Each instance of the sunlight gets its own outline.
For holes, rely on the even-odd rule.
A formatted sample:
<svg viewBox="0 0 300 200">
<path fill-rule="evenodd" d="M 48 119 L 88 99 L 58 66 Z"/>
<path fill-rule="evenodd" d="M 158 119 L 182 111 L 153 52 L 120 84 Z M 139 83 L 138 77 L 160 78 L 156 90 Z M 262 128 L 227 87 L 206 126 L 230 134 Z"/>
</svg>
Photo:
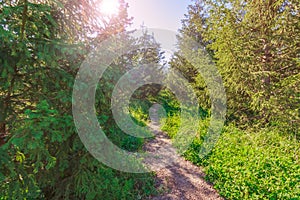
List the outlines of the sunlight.
<svg viewBox="0 0 300 200">
<path fill-rule="evenodd" d="M 119 1 L 117 0 L 102 0 L 101 5 L 100 4 L 101 11 L 103 14 L 108 15 L 110 16 L 118 13 L 119 7 Z"/>
</svg>

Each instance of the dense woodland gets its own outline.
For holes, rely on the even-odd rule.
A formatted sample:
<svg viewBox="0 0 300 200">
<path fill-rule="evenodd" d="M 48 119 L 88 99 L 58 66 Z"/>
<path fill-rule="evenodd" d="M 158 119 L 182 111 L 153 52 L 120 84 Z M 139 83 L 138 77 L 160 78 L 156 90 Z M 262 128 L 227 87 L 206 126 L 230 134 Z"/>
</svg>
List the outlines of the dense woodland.
<svg viewBox="0 0 300 200">
<path fill-rule="evenodd" d="M 127 71 L 144 63 L 154 62 L 161 66 L 161 73 L 168 73 L 168 67 L 179 71 L 190 83 L 199 99 L 199 112 L 200 120 L 197 135 L 187 151 L 182 154 L 186 159 L 203 168 L 207 179 L 225 199 L 300 199 L 300 109 L 300 2 L 296 0 L 270 0 L 260 1 L 226 0 L 192 0 L 178 34 L 178 49 L 169 63 L 160 64 L 164 57 L 160 45 L 144 27 L 144 35 L 137 39 L 131 36 L 130 27 L 132 20 L 127 11 L 128 5 L 125 0 L 120 0 L 119 14 L 112 17 L 106 17 L 99 13 L 99 0 L 0 0 L 0 196 L 0 200 L 15 199 L 145 199 L 158 195 L 159 191 L 155 186 L 155 173 L 141 174 L 132 174 L 117 171 L 102 164 L 87 151 L 77 134 L 72 115 L 72 94 L 75 77 L 80 66 L 90 52 L 103 41 L 113 35 L 124 34 L 131 45 L 137 47 L 152 45 L 149 49 L 140 49 L 123 56 L 113 62 L 100 81 L 97 91 L 95 107 L 97 112 L 97 117 L 107 136 L 118 146 L 129 151 L 140 151 L 146 140 L 127 135 L 118 127 L 113 118 L 110 105 L 111 94 L 116 83 Z M 199 153 L 209 125 L 211 110 L 211 101 L 205 80 L 197 70 L 203 60 L 199 59 L 196 65 L 189 62 L 183 55 L 196 55 L 204 50 L 207 52 L 222 77 L 227 97 L 227 112 L 225 126 L 220 138 L 211 152 L 204 157 L 200 157 Z M 144 126 L 149 122 L 148 110 L 154 102 L 164 105 L 167 116 L 160 119 L 164 124 L 163 129 L 171 138 L 175 138 L 179 127 L 189 128 L 197 125 L 180 122 L 180 104 L 169 89 L 155 85 L 148 85 L 139 89 L 132 98 L 131 107 L 131 115 L 137 124 Z M 196 48 L 190 48 L 187 38 L 191 38 L 200 45 Z"/>
</svg>

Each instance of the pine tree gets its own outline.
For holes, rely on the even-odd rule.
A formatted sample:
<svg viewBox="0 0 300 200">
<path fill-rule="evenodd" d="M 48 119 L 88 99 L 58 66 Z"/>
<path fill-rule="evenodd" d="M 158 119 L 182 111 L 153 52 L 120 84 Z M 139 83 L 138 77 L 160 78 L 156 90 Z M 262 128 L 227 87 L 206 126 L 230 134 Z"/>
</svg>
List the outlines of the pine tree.
<svg viewBox="0 0 300 200">
<path fill-rule="evenodd" d="M 209 109 L 210 107 L 209 92 L 207 86 L 203 77 L 204 73 L 203 74 L 199 73 L 200 71 L 204 72 L 206 67 L 211 68 L 213 67 L 213 63 L 210 62 L 213 58 L 210 49 L 206 48 L 209 43 L 204 39 L 204 35 L 208 26 L 206 22 L 207 18 L 204 1 L 195 0 L 193 5 L 188 6 L 188 13 L 182 21 L 182 27 L 178 36 L 178 46 L 179 50 L 174 54 L 172 59 L 170 65 L 173 69 L 177 70 L 191 83 L 195 90 L 200 101 L 202 108 Z M 193 60 L 193 63 L 190 62 Z"/>
<path fill-rule="evenodd" d="M 93 50 L 95 46 L 108 37 L 115 34 L 126 32 L 126 27 L 131 23 L 127 15 L 127 5 L 124 1 L 120 1 L 120 12 L 118 17 L 101 19 L 101 15 L 98 11 L 95 1 L 84 0 L 80 1 L 29 1 L 25 0 L 13 1 L 0 1 L 0 124 L 1 141 L 0 152 L 1 165 L 0 170 L 0 197 L 6 199 L 109 199 L 134 198 L 134 188 L 145 187 L 140 180 L 133 175 L 124 174 L 113 170 L 100 163 L 89 154 L 80 140 L 75 128 L 72 115 L 72 95 L 74 79 L 81 64 L 89 52 Z M 129 61 L 121 61 L 111 65 L 120 74 L 127 70 L 121 64 Z M 106 127 L 109 134 L 121 135 L 120 130 L 108 122 L 111 127 Z M 99 117 L 100 124 L 106 123 L 111 116 L 103 112 Z M 108 93 L 96 97 L 96 102 L 103 101 L 109 98 Z M 125 137 L 118 136 L 113 142 L 124 143 Z M 112 80 L 108 78 L 107 85 L 107 90 L 112 88 Z M 104 111 L 109 110 L 110 104 L 102 105 Z M 147 175 L 139 177 L 147 179 Z M 123 141 L 117 141 L 119 137 Z"/>
<path fill-rule="evenodd" d="M 232 110 L 231 114 L 234 116 L 239 116 L 240 121 L 246 120 L 247 122 L 255 121 L 262 125 L 280 122 L 285 128 L 292 127 L 299 122 L 299 116 L 298 111 L 299 103 L 297 95 L 299 92 L 298 79 L 300 67 L 299 64 L 299 46 L 300 42 L 299 35 L 299 3 L 296 1 L 271 1 L 255 1 L 251 2 L 235 1 L 230 1 L 226 3 L 219 1 L 213 3 L 210 12 L 210 22 L 209 26 L 208 39 L 214 42 L 209 46 L 215 53 L 215 57 L 220 70 L 222 73 L 229 95 L 229 105 Z M 297 132 L 297 127 L 292 130 Z"/>
<path fill-rule="evenodd" d="M 256 125 L 260 127 L 278 124 L 287 131 L 295 132 L 299 131 L 299 53 L 300 40 L 299 35 L 299 1 L 255 1 L 251 2 L 238 0 L 222 1 L 208 1 L 194 1 L 194 4 L 189 6 L 188 13 L 183 21 L 183 25 L 179 39 L 179 51 L 171 62 L 171 66 L 179 70 L 194 86 L 198 90 L 199 95 L 207 99 L 208 92 L 204 83 L 193 65 L 180 56 L 180 52 L 192 52 L 191 44 L 186 43 L 184 37 L 189 37 L 201 44 L 207 52 L 211 55 L 221 74 L 226 88 L 228 100 L 228 120 L 237 122 L 241 125 Z M 206 101 L 203 107 L 208 107 L 210 102 Z"/>
</svg>

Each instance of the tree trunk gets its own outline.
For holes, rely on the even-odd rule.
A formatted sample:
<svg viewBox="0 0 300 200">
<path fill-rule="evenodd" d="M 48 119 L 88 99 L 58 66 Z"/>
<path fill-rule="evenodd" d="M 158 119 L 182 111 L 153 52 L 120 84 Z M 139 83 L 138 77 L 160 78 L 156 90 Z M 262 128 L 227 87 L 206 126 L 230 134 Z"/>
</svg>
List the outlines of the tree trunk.
<svg viewBox="0 0 300 200">
<path fill-rule="evenodd" d="M 6 124 L 4 122 L 0 122 L 0 146 L 4 145 L 5 144 L 6 130 Z"/>
<path fill-rule="evenodd" d="M 5 145 L 6 129 L 6 119 L 7 107 L 4 101 L 0 98 L 0 145 L 1 147 L 4 143 Z"/>
</svg>

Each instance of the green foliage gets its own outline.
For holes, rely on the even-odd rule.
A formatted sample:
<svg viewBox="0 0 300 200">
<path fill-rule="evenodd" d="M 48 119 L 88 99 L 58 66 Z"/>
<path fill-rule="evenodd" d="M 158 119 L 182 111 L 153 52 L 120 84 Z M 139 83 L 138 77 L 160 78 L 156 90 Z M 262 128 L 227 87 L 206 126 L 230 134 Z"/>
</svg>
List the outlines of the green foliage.
<svg viewBox="0 0 300 200">
<path fill-rule="evenodd" d="M 195 1 L 195 5 L 190 6 L 179 37 L 179 50 L 170 64 L 174 68 L 180 71 L 188 79 L 200 98 L 203 109 L 199 111 L 200 121 L 196 137 L 184 155 L 189 160 L 196 164 L 205 166 L 207 177 L 215 186 L 223 196 L 229 199 L 298 199 L 300 194 L 299 140 L 292 138 L 295 134 L 299 136 L 299 63 L 299 21 L 299 2 L 295 0 L 289 1 L 259 1 L 247 2 L 238 0 L 222 1 L 208 1 Z M 111 35 L 124 32 L 131 20 L 127 17 L 127 4 L 121 0 L 119 16 L 103 19 L 99 13 L 94 1 L 87 0 L 79 1 L 52 1 L 2 0 L 0 4 L 0 194 L 0 200 L 18 199 L 144 199 L 155 192 L 152 174 L 129 174 L 116 171 L 103 165 L 89 154 L 77 135 L 73 121 L 71 96 L 73 84 L 78 68 L 88 53 L 94 49 L 96 45 Z M 115 60 L 105 73 L 98 86 L 95 105 L 99 122 L 109 139 L 120 148 L 131 151 L 140 151 L 144 140 L 130 136 L 120 130 L 114 121 L 111 111 L 111 96 L 114 86 L 122 75 L 137 66 L 151 62 L 158 64 L 164 56 L 159 45 L 146 30 L 143 36 L 136 40 L 127 35 L 128 42 L 138 49 Z M 236 128 L 231 125 L 227 126 L 215 149 L 204 159 L 199 158 L 199 151 L 207 131 L 210 101 L 206 84 L 197 70 L 197 66 L 207 66 L 209 59 L 203 59 L 203 48 L 190 48 L 189 36 L 204 47 L 212 57 L 223 77 L 228 96 L 229 113 L 228 121 L 236 121 L 243 131 Z M 180 106 L 170 91 L 147 85 L 136 92 L 131 101 L 130 114 L 136 124 L 143 126 L 149 121 L 149 109 L 154 102 L 160 102 L 166 110 L 168 118 L 164 120 L 164 129 L 174 139 L 180 125 L 186 132 L 195 125 L 188 121 L 180 121 Z M 184 57 L 193 60 L 197 65 L 191 65 Z M 153 69 L 161 73 L 159 65 L 153 65 Z M 183 143 L 174 141 L 179 149 Z M 148 49 L 142 48 L 149 45 L 153 47 Z"/>
<path fill-rule="evenodd" d="M 227 126 L 213 151 L 204 159 L 199 158 L 199 153 L 208 125 L 208 119 L 202 119 L 197 136 L 183 156 L 195 164 L 203 166 L 207 175 L 207 179 L 212 182 L 221 195 L 229 199 L 299 199 L 300 191 L 299 179 L 300 175 L 299 160 L 299 139 L 293 138 L 299 135 L 299 90 L 300 71 L 299 58 L 300 27 L 299 20 L 299 1 L 245 1 L 241 0 L 219 1 L 201 1 L 195 0 L 193 5 L 189 6 L 179 37 L 179 50 L 171 62 L 171 66 L 183 73 L 197 92 L 202 107 L 209 110 L 210 103 L 206 84 L 196 70 L 198 64 L 203 66 L 203 60 L 196 58 L 190 58 L 198 61 L 193 66 L 179 55 L 186 53 L 190 55 L 195 54 L 200 48 L 191 49 L 186 39 L 190 37 L 204 47 L 212 57 L 223 79 L 228 101 L 228 107 Z M 178 111 L 169 115 L 163 128 L 174 139 L 180 125 L 186 128 L 190 127 L 190 123 L 181 123 Z"/>
<path fill-rule="evenodd" d="M 228 120 L 236 122 L 245 128 L 250 124 L 258 128 L 276 125 L 280 124 L 283 132 L 299 134 L 299 70 L 299 43 L 300 39 L 299 12 L 299 1 L 259 1 L 249 2 L 240 0 L 220 1 L 209 1 L 194 1 L 193 5 L 189 6 L 188 13 L 183 21 L 183 25 L 179 39 L 180 52 L 198 51 L 187 49 L 190 45 L 186 43 L 185 38 L 190 37 L 204 47 L 213 58 L 222 76 L 228 99 Z M 202 78 L 196 72 L 194 66 L 177 56 L 171 63 L 172 67 L 180 70 L 191 82 L 201 98 L 200 105 L 208 110 L 210 103 L 208 99 L 208 92 Z M 198 60 L 200 66 L 202 61 Z"/>
<path fill-rule="evenodd" d="M 124 31 L 130 20 L 127 15 L 125 2 L 121 1 L 120 14 L 120 20 L 105 21 L 106 27 L 100 20 L 92 1 L 30 1 L 0 1 L 0 39 L 1 43 L 0 58 L 0 183 L 0 200 L 15 199 L 143 199 L 155 192 L 152 174 L 130 174 L 119 172 L 105 166 L 89 154 L 77 134 L 72 115 L 72 89 L 77 70 L 88 52 L 92 50 L 97 44 L 110 35 Z M 96 101 L 97 116 L 100 124 L 104 124 L 104 131 L 110 139 L 121 148 L 133 151 L 140 150 L 144 140 L 125 135 L 115 124 L 110 110 L 110 97 L 114 85 L 120 76 L 130 69 L 122 66 L 129 66 L 130 57 L 137 56 L 138 61 L 144 54 L 137 52 L 130 52 L 127 59 L 122 58 L 111 65 L 111 69 L 106 72 L 104 80 L 100 81 Z M 132 110 L 134 118 L 144 117 L 135 121 L 142 123 L 146 117 L 141 115 L 140 108 L 136 107 Z M 149 56 L 145 50 L 149 60 L 160 57 L 154 53 L 160 51 L 156 49 Z M 133 45 L 140 45 L 139 41 L 129 38 Z M 94 39 L 90 35 L 96 31 L 100 34 Z"/>
<path fill-rule="evenodd" d="M 157 97 L 156 97 L 158 102 L 163 106 L 166 111 L 166 113 L 172 116 L 173 114 L 177 114 L 178 111 L 180 111 L 180 105 L 178 101 L 176 99 L 175 95 L 170 91 L 166 89 L 163 90 L 162 89 Z"/>
<path fill-rule="evenodd" d="M 169 115 L 167 118 L 162 120 L 162 122 L 164 125 L 161 129 L 164 131 L 166 131 L 170 137 L 170 138 L 174 138 L 175 137 L 181 123 L 180 122 L 180 117 L 179 115 L 175 115 L 171 116 Z"/>
<path fill-rule="evenodd" d="M 221 195 L 229 199 L 296 199 L 299 195 L 299 179 L 300 171 L 298 158 L 299 146 L 298 141 L 286 137 L 279 134 L 275 131 L 262 131 L 255 134 L 242 132 L 235 128 L 231 127 L 226 128 L 221 138 L 212 153 L 204 159 L 200 158 L 199 153 L 205 135 L 207 130 L 208 122 L 203 121 L 199 129 L 198 135 L 190 146 L 189 150 L 185 152 L 184 157 L 197 165 L 205 166 L 205 171 L 207 175 L 207 179 L 212 182 Z M 174 116 L 167 119 L 163 129 L 173 138 L 178 130 L 179 120 L 179 116 Z"/>
<path fill-rule="evenodd" d="M 299 181 L 300 173 L 299 152 L 299 142 L 293 138 L 283 136 L 276 130 L 263 130 L 254 134 L 240 131 L 232 126 L 227 128 L 208 161 L 209 163 L 205 170 L 207 174 L 207 178 L 211 181 L 224 197 L 231 199 L 296 199 L 300 196 Z"/>
<path fill-rule="evenodd" d="M 300 171 L 299 155 L 300 149 L 299 142 L 296 138 L 280 133 L 280 130 L 272 129 L 263 129 L 258 132 L 253 132 L 253 130 L 246 131 L 242 131 L 236 128 L 232 125 L 226 126 L 218 142 L 212 152 L 204 158 L 199 157 L 199 152 L 202 146 L 203 140 L 207 132 L 209 124 L 209 118 L 200 121 L 197 136 L 183 156 L 188 160 L 197 165 L 203 166 L 205 171 L 207 180 L 213 183 L 215 188 L 219 191 L 221 195 L 228 199 L 297 199 L 300 194 L 300 187 L 299 183 Z M 166 131 L 171 138 L 175 138 L 179 125 L 188 128 L 192 125 L 186 123 L 181 123 L 179 113 L 171 115 L 165 119 L 163 130 Z"/>
<path fill-rule="evenodd" d="M 282 130 L 296 133 L 300 130 L 295 123 L 299 125 L 299 113 L 297 110 L 300 102 L 296 100 L 299 92 L 299 82 L 295 86 L 293 77 L 298 76 L 300 68 L 299 63 L 299 36 L 299 13 L 297 10 L 300 2 L 294 1 L 289 2 L 285 1 L 247 2 L 239 1 L 230 1 L 226 4 L 220 1 L 212 4 L 211 14 L 208 35 L 208 39 L 213 41 L 209 47 L 215 51 L 215 57 L 227 88 L 228 102 L 232 114 L 238 116 L 241 121 L 251 121 L 261 126 L 265 125 L 272 121 L 281 122 Z M 286 87 L 284 83 L 289 82 L 290 86 Z"/>
<path fill-rule="evenodd" d="M 140 126 L 146 126 L 149 122 L 149 110 L 152 105 L 151 101 L 147 100 L 148 99 L 144 100 L 136 99 L 131 99 L 130 106 L 130 112 L 133 120 Z"/>
</svg>

